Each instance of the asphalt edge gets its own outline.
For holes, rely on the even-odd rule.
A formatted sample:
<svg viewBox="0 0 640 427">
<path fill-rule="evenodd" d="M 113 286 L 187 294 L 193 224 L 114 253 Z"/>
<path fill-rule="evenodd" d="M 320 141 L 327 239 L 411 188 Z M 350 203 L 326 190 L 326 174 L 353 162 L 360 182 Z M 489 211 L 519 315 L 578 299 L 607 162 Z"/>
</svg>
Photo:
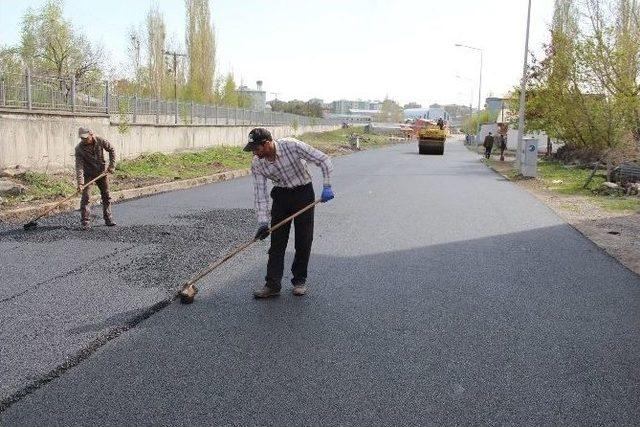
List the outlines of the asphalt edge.
<svg viewBox="0 0 640 427">
<path fill-rule="evenodd" d="M 251 169 L 239 169 L 222 172 L 213 175 L 169 182 L 135 188 L 116 191 L 111 193 L 113 202 L 120 202 L 172 191 L 182 190 L 192 188 L 203 185 L 230 180 L 246 176 L 251 173 Z M 16 222 L 33 218 L 46 209 L 55 206 L 57 202 L 52 202 L 40 205 L 0 211 L 0 222 Z M 75 197 L 65 203 L 61 204 L 59 208 L 54 209 L 50 214 L 55 214 L 77 210 L 80 202 L 80 197 Z M 100 199 L 100 196 L 93 196 L 92 202 Z"/>
<path fill-rule="evenodd" d="M 178 298 L 177 294 L 170 297 L 166 298 L 143 310 L 139 314 L 120 325 L 99 335 L 85 347 L 81 349 L 71 356 L 62 364 L 42 375 L 28 385 L 11 394 L 7 397 L 0 400 L 0 415 L 14 404 L 41 388 L 43 386 L 59 377 L 67 371 L 73 368 L 91 356 L 98 350 L 105 345 L 136 326 L 156 313 L 169 306 L 172 302 Z"/>
<path fill-rule="evenodd" d="M 548 204 L 533 191 L 525 187 L 518 185 L 516 181 L 513 180 L 506 175 L 499 171 L 490 164 L 479 159 L 481 163 L 485 165 L 490 170 L 506 179 L 509 182 L 513 183 L 533 196 L 548 209 L 564 221 L 564 223 L 568 225 L 586 239 L 599 250 L 619 264 L 634 275 L 640 276 L 640 270 L 637 270 L 627 264 L 622 260 L 608 250 L 606 246 L 604 246 L 593 240 L 591 236 L 581 229 L 579 225 L 572 222 L 562 215 L 562 212 L 554 208 Z"/>
</svg>

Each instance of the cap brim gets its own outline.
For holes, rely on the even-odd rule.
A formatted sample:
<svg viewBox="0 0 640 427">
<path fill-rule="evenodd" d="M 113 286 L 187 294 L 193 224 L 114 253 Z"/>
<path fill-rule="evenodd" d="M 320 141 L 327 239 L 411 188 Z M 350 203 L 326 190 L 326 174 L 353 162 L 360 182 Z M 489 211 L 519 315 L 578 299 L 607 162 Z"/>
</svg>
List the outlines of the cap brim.
<svg viewBox="0 0 640 427">
<path fill-rule="evenodd" d="M 252 152 L 255 146 L 255 144 L 253 143 L 247 143 L 245 147 L 244 146 L 243 151 Z"/>
<path fill-rule="evenodd" d="M 82 133 L 84 134 L 80 134 L 79 137 L 82 138 L 86 138 L 91 134 L 89 133 Z"/>
</svg>

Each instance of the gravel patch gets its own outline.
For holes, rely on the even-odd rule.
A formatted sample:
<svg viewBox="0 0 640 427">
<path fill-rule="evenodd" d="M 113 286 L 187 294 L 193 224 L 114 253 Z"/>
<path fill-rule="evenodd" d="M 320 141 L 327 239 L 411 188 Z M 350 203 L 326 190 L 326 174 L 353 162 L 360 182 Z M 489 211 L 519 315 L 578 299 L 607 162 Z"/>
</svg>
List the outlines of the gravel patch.
<svg viewBox="0 0 640 427">
<path fill-rule="evenodd" d="M 181 284 L 197 271 L 253 236 L 256 215 L 252 209 L 185 210 L 188 214 L 162 218 L 164 223 L 130 225 L 122 224 L 115 227 L 104 227 L 100 218 L 94 218 L 94 227 L 87 231 L 80 229 L 77 212 L 59 215 L 40 221 L 37 228 L 25 232 L 19 224 L 0 224 L 0 315 L 0 339 L 3 343 L 0 360 L 0 411 L 87 358 L 100 347 L 171 303 Z"/>
</svg>

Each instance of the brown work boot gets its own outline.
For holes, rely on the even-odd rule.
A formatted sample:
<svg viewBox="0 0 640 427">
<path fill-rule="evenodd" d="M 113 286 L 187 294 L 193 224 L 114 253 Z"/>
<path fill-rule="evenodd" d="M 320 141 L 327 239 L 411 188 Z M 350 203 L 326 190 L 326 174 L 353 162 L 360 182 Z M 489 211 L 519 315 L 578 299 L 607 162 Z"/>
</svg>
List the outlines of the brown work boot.
<svg viewBox="0 0 640 427">
<path fill-rule="evenodd" d="M 264 287 L 254 290 L 253 294 L 255 298 L 259 299 L 264 298 L 268 298 L 277 296 L 280 294 L 280 290 L 278 289 L 271 288 L 267 286 L 262 286 Z"/>
<path fill-rule="evenodd" d="M 294 285 L 293 290 L 293 295 L 298 296 L 302 296 L 306 294 L 307 290 L 306 284 L 304 283 L 300 284 Z"/>
<path fill-rule="evenodd" d="M 114 220 L 110 218 L 105 220 L 105 225 L 111 227 L 118 225 L 115 223 L 117 222 L 112 221 Z"/>
<path fill-rule="evenodd" d="M 86 221 L 82 221 L 81 224 L 81 229 L 86 231 L 91 229 L 90 223 Z"/>
</svg>

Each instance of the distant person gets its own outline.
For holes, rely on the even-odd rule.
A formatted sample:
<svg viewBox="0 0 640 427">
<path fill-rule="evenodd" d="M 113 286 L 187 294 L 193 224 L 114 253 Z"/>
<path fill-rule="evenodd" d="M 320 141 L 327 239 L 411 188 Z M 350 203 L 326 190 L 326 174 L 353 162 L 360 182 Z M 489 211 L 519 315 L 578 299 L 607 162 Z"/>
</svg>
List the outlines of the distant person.
<svg viewBox="0 0 640 427">
<path fill-rule="evenodd" d="M 444 128 L 444 122 L 442 118 L 439 118 L 437 121 L 437 125 L 442 131 Z"/>
<path fill-rule="evenodd" d="M 75 165 L 77 185 L 78 191 L 82 191 L 81 203 L 80 207 L 81 215 L 81 224 L 84 230 L 90 228 L 90 218 L 91 214 L 89 202 L 90 198 L 91 185 L 85 186 L 84 183 L 93 179 L 105 172 L 110 173 L 114 173 L 116 156 L 115 150 L 108 140 L 94 134 L 92 130 L 84 127 L 80 127 L 78 133 L 81 142 L 75 147 Z M 109 187 L 108 177 L 104 176 L 95 182 L 99 189 L 101 194 L 104 221 L 106 226 L 115 226 L 111 210 L 111 201 Z M 104 151 L 109 152 L 109 164 L 106 166 Z"/>
<path fill-rule="evenodd" d="M 502 134 L 500 134 L 498 139 L 500 151 L 500 160 L 503 161 L 504 161 L 504 153 L 507 147 L 507 141 L 506 137 Z"/>
<path fill-rule="evenodd" d="M 485 149 L 485 158 L 488 159 L 490 158 L 493 147 L 494 142 L 494 138 L 491 132 L 489 132 L 487 136 L 486 136 L 484 140 L 483 145 Z"/>
<path fill-rule="evenodd" d="M 549 157 L 553 156 L 552 155 L 553 148 L 551 140 L 549 136 L 547 134 L 546 156 Z"/>
</svg>

